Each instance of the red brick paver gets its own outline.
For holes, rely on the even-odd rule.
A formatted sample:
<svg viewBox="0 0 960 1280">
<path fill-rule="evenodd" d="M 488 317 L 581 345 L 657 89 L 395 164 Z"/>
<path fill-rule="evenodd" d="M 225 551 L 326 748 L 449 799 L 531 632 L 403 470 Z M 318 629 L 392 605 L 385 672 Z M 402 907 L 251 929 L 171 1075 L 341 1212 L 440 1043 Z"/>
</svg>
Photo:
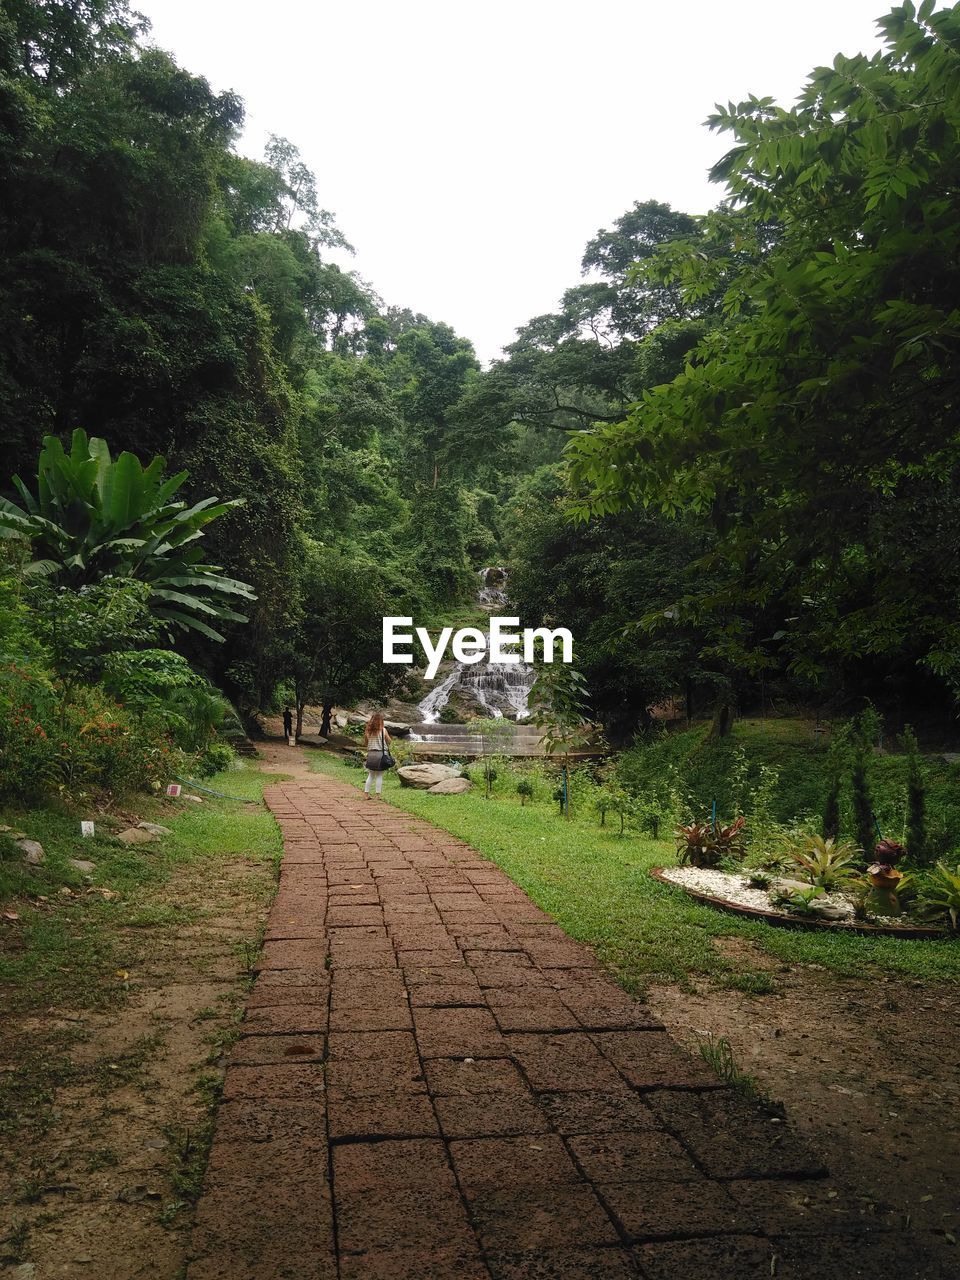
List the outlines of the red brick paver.
<svg viewBox="0 0 960 1280">
<path fill-rule="evenodd" d="M 752 1107 L 673 1043 L 653 1015 L 606 978 L 589 949 L 571 940 L 501 872 L 462 841 L 335 781 L 319 777 L 272 787 L 266 797 L 284 833 L 286 854 L 241 1038 L 233 1048 L 194 1237 L 188 1280 L 548 1280 L 719 1280 L 894 1276 L 906 1280 L 937 1280 L 950 1274 L 934 1242 L 910 1236 L 896 1219 L 836 1190 L 819 1159 L 780 1121 Z"/>
</svg>

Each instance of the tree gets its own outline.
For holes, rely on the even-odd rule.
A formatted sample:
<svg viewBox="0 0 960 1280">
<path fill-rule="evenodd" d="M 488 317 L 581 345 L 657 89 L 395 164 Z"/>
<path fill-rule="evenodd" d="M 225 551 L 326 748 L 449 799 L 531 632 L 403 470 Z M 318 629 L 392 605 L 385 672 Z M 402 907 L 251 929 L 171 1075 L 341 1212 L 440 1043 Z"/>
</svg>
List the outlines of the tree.
<svg viewBox="0 0 960 1280">
<path fill-rule="evenodd" d="M 286 668 L 294 684 L 297 712 L 297 735 L 302 732 L 304 707 L 317 704 L 322 708 L 321 736 L 330 735 L 333 708 L 359 699 L 387 697 L 402 681 L 405 670 L 382 664 L 382 618 L 391 611 L 377 576 L 375 565 L 320 546 L 304 538 L 302 545 L 300 611 Z"/>
<path fill-rule="evenodd" d="M 470 377 L 479 367 L 472 344 L 468 340 L 458 337 L 447 324 L 430 323 L 404 331 L 398 339 L 398 358 L 407 380 L 400 392 L 400 403 L 410 431 L 411 455 L 421 477 L 437 485 L 441 473 L 458 467 L 463 455 L 463 445 L 470 445 L 462 430 L 455 430 L 451 420 L 451 411 L 463 394 Z"/>
<path fill-rule="evenodd" d="M 950 196 L 960 179 L 960 99 L 955 68 L 960 41 L 960 5 L 939 11 L 927 0 L 917 10 L 907 2 L 880 21 L 889 51 L 872 59 L 839 57 L 814 73 L 798 105 L 788 111 L 763 98 L 719 109 L 710 124 L 734 135 L 735 145 L 713 171 L 733 202 L 709 216 L 700 239 L 652 257 L 646 276 L 679 283 L 692 302 L 722 285 L 724 322 L 709 329 L 681 372 L 669 384 L 648 388 L 622 422 L 598 425 L 570 442 L 573 482 L 586 490 L 578 515 L 605 514 L 636 503 L 709 517 L 719 536 L 713 560 L 727 576 L 721 594 L 691 592 L 687 609 L 738 616 L 778 603 L 782 622 L 761 636 L 746 628 L 735 659 L 745 663 L 760 650 L 812 680 L 826 678 L 839 666 L 921 667 L 960 693 L 960 629 L 952 605 L 960 580 L 941 548 L 960 539 L 960 438 L 956 426 L 960 329 L 956 207 Z M 743 240 L 751 247 L 745 257 L 723 251 Z"/>
<path fill-rule="evenodd" d="M 561 758 L 560 808 L 564 817 L 569 818 L 569 764 L 571 753 L 594 736 L 593 726 L 586 723 L 588 697 L 586 683 L 582 674 L 571 666 L 559 662 L 542 665 L 530 693 L 530 704 L 534 712 L 534 723 L 544 731 L 542 741 L 547 755 Z"/>
<path fill-rule="evenodd" d="M 24 571 L 76 590 L 108 578 L 137 580 L 148 584 L 147 602 L 155 618 L 178 627 L 192 629 L 214 640 L 224 639 L 209 622 L 247 620 L 232 607 L 237 601 L 256 599 L 248 584 L 222 576 L 217 566 L 204 563 L 199 542 L 208 524 L 240 504 L 240 499 L 221 503 L 212 496 L 189 506 L 173 497 L 188 478 L 185 471 L 163 480 L 164 459 L 156 456 L 146 468 L 128 451 L 113 460 L 105 442 L 78 429 L 73 433 L 71 453 L 67 454 L 58 438 L 47 436 L 39 460 L 35 494 L 18 476 L 12 479 L 24 506 L 0 498 L 0 537 L 19 537 L 31 542 L 34 558 Z"/>
</svg>

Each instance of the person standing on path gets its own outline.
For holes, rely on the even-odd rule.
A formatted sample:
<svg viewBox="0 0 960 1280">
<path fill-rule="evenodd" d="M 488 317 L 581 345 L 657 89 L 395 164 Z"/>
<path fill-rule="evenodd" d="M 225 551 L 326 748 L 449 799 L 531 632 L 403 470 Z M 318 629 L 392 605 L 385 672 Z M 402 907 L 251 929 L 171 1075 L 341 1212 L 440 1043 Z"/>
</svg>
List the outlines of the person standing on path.
<svg viewBox="0 0 960 1280">
<path fill-rule="evenodd" d="M 375 791 L 378 796 L 382 791 L 383 775 L 385 768 L 392 767 L 392 759 L 389 755 L 388 748 L 391 738 L 385 727 L 382 713 L 374 711 L 364 728 L 364 740 L 367 751 L 366 761 L 367 775 L 364 788 L 366 794 L 370 794 L 371 782 L 375 782 Z"/>
<path fill-rule="evenodd" d="M 289 707 L 285 707 L 283 713 L 283 730 L 285 739 L 289 742 L 293 734 L 293 721 L 292 712 Z"/>
</svg>

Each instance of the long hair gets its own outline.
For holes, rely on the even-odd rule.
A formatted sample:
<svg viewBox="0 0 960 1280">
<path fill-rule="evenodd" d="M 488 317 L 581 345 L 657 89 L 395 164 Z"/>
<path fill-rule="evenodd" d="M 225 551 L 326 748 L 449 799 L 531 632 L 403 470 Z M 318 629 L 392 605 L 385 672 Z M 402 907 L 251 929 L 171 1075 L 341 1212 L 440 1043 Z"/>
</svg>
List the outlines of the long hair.
<svg viewBox="0 0 960 1280">
<path fill-rule="evenodd" d="M 372 714 L 365 727 L 364 734 L 366 741 L 379 734 L 384 727 L 384 718 L 381 712 L 377 711 Z"/>
</svg>

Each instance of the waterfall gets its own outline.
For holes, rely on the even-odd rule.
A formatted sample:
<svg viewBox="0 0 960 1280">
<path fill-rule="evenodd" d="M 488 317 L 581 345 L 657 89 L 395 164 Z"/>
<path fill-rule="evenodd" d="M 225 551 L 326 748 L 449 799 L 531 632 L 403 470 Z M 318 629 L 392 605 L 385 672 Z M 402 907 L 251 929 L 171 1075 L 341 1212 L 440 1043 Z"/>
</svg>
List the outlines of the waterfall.
<svg viewBox="0 0 960 1280">
<path fill-rule="evenodd" d="M 529 716 L 529 695 L 535 676 L 534 668 L 525 663 L 492 663 L 485 659 L 475 664 L 457 663 L 452 672 L 419 703 L 419 710 L 424 724 L 434 724 L 455 690 L 459 689 L 474 699 L 488 716 L 501 719 L 506 713 L 520 722 Z M 487 608 L 510 607 L 506 591 L 507 571 L 501 566 L 490 566 L 479 570 L 478 603 Z"/>
</svg>

